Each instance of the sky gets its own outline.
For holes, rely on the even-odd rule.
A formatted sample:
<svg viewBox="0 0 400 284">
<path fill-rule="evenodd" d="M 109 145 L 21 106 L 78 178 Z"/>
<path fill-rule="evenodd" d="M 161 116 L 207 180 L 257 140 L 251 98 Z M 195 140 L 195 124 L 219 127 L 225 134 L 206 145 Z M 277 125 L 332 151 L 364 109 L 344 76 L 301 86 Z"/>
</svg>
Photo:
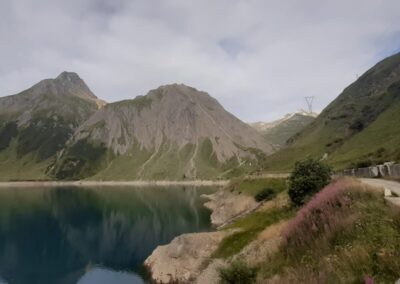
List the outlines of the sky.
<svg viewBox="0 0 400 284">
<path fill-rule="evenodd" d="M 109 102 L 133 98 L 159 86 L 172 83 L 183 83 L 207 92 L 214 97 L 229 111 L 246 122 L 269 121 L 306 107 L 305 96 L 315 96 L 313 107 L 318 113 L 347 86 L 378 61 L 400 50 L 400 0 L 340 0 L 332 1 L 310 0 L 282 0 L 278 1 L 258 0 L 46 0 L 0 0 L 0 96 L 15 94 L 46 78 L 54 78 L 64 70 L 77 72 L 97 96 Z"/>
</svg>

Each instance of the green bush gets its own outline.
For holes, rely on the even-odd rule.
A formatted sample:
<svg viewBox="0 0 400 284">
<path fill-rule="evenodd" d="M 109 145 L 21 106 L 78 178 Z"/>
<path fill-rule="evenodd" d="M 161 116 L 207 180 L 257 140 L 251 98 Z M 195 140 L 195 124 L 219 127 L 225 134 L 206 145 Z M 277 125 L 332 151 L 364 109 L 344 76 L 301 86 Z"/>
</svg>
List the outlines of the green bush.
<svg viewBox="0 0 400 284">
<path fill-rule="evenodd" d="M 226 267 L 223 267 L 218 270 L 220 283 L 223 284 L 250 284 L 255 283 L 257 274 L 257 269 L 249 266 L 243 261 L 234 261 Z"/>
<path fill-rule="evenodd" d="M 331 168 L 327 165 L 319 161 L 312 159 L 308 159 L 300 162 L 296 162 L 295 167 L 289 179 L 289 189 L 288 193 L 293 205 L 298 206 L 302 205 L 313 195 L 320 190 L 330 182 L 331 178 Z"/>
<path fill-rule="evenodd" d="M 273 199 L 276 195 L 276 193 L 274 189 L 270 188 L 264 188 L 258 192 L 254 197 L 257 202 L 262 202 L 260 201 L 268 200 L 266 201 Z"/>
</svg>

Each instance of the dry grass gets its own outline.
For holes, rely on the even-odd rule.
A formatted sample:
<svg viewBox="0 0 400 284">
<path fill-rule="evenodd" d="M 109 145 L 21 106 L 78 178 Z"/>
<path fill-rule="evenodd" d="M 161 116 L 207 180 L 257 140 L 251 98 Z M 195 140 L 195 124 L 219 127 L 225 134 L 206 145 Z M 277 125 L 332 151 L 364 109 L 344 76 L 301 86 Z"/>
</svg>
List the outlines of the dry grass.
<svg viewBox="0 0 400 284">
<path fill-rule="evenodd" d="M 265 229 L 258 235 L 257 240 L 262 241 L 264 241 L 279 237 L 282 235 L 282 230 L 287 227 L 288 221 L 284 220 L 270 226 Z"/>
</svg>

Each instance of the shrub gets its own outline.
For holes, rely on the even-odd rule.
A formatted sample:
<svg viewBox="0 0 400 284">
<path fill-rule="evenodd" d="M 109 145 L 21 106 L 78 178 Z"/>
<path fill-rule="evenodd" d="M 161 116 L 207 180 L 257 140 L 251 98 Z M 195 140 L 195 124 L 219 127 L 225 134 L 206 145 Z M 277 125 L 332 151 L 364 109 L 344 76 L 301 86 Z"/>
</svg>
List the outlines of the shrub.
<svg viewBox="0 0 400 284">
<path fill-rule="evenodd" d="M 273 199 L 276 195 L 276 193 L 274 189 L 270 188 L 264 188 L 258 192 L 254 197 L 257 202 L 260 202 L 265 200 L 267 201 Z"/>
<path fill-rule="evenodd" d="M 229 264 L 228 266 L 219 268 L 218 272 L 221 284 L 250 284 L 255 283 L 256 278 L 257 274 L 257 269 L 249 266 L 243 261 L 236 260 Z"/>
<path fill-rule="evenodd" d="M 331 168 L 325 164 L 319 161 L 312 159 L 308 159 L 300 162 L 296 162 L 295 167 L 289 179 L 289 189 L 288 193 L 293 205 L 300 206 L 304 204 L 306 200 L 320 190 L 330 182 L 331 178 Z"/>
</svg>

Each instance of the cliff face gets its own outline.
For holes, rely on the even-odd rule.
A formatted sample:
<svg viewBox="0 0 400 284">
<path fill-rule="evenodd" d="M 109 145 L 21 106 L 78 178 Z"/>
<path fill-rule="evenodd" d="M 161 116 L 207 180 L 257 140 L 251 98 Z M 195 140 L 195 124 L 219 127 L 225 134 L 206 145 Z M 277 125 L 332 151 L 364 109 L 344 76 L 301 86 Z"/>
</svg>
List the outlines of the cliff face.
<svg viewBox="0 0 400 284">
<path fill-rule="evenodd" d="M 145 96 L 140 96 L 134 99 L 109 104 L 99 110 L 80 126 L 56 165 L 55 172 L 60 178 L 69 178 L 78 175 L 96 175 L 100 178 L 132 179 L 137 178 L 214 178 L 222 173 L 244 165 L 246 161 L 257 160 L 258 156 L 270 153 L 272 148 L 269 144 L 265 143 L 261 135 L 228 112 L 213 98 L 206 93 L 184 85 L 174 84 L 160 87 L 151 91 Z M 69 172 L 71 162 L 76 163 L 76 147 L 83 144 L 101 151 L 103 155 L 108 157 L 100 162 L 86 159 L 77 163 L 82 163 L 82 167 L 88 167 L 88 172 L 82 172 L 65 173 L 65 166 Z"/>
</svg>

